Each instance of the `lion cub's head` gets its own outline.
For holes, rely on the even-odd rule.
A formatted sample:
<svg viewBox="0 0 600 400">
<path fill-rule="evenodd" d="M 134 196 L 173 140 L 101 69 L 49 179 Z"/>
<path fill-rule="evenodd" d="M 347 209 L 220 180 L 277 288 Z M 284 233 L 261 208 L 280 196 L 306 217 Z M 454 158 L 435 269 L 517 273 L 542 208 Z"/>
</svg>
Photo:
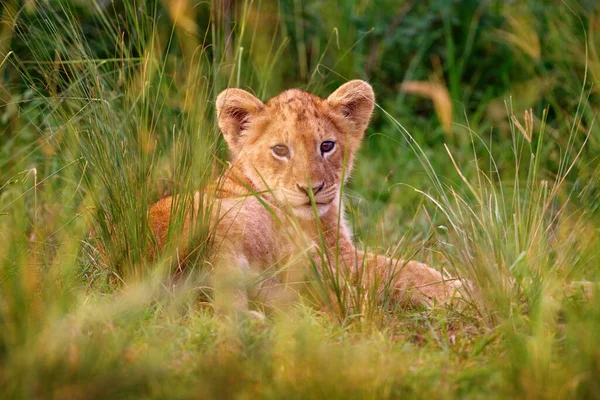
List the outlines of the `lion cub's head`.
<svg viewBox="0 0 600 400">
<path fill-rule="evenodd" d="M 370 85 L 364 81 L 354 80 L 343 85 L 326 99 L 296 89 L 288 90 L 273 98 L 265 104 L 251 94 L 241 89 L 227 89 L 218 96 L 216 105 L 219 126 L 231 151 L 234 163 L 240 164 L 246 176 L 259 191 L 270 190 L 278 201 L 290 207 L 298 217 L 309 218 L 315 216 L 309 195 L 312 191 L 319 216 L 325 214 L 332 203 L 338 201 L 343 177 L 347 178 L 352 168 L 354 155 L 360 144 L 374 107 L 374 94 Z"/>
</svg>

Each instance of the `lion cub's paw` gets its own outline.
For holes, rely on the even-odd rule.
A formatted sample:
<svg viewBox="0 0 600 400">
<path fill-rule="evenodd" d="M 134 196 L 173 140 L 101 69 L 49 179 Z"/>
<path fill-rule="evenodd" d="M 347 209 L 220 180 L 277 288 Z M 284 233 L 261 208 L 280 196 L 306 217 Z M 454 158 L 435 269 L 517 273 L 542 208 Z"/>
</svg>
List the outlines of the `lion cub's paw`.
<svg viewBox="0 0 600 400">
<path fill-rule="evenodd" d="M 473 286 L 471 282 L 463 279 L 451 278 L 446 278 L 438 271 L 430 267 L 425 264 L 419 263 L 415 269 L 419 271 L 414 289 L 413 299 L 421 303 L 425 302 L 429 305 L 433 305 L 433 303 L 450 304 L 455 304 L 464 303 L 467 298 L 473 293 Z"/>
<path fill-rule="evenodd" d="M 249 318 L 250 319 L 259 322 L 266 323 L 266 318 L 265 314 L 259 311 L 251 310 L 250 309 L 247 313 L 247 315 Z"/>
</svg>

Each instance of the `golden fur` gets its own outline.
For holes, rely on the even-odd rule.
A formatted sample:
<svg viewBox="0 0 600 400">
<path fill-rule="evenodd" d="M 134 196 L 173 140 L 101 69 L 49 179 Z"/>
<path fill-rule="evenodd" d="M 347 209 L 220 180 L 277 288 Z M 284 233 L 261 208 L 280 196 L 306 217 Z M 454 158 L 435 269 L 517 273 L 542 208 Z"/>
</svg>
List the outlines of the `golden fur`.
<svg viewBox="0 0 600 400">
<path fill-rule="evenodd" d="M 323 237 L 326 249 L 339 252 L 338 268 L 356 269 L 364 263 L 368 265 L 370 278 L 386 276 L 393 280 L 398 299 L 416 302 L 448 299 L 460 284 L 442 278 L 440 273 L 421 263 L 394 261 L 383 256 L 355 250 L 340 198 L 340 191 L 352 168 L 354 159 L 374 108 L 374 94 L 370 84 L 355 79 L 343 85 L 326 99 L 295 89 L 286 91 L 264 103 L 249 93 L 240 89 L 227 89 L 217 97 L 218 124 L 231 151 L 231 163 L 217 184 L 215 192 L 217 206 L 213 212 L 216 223 L 214 234 L 216 246 L 213 255 L 216 274 L 236 288 L 234 298 L 221 301 L 220 308 L 245 308 L 247 300 L 243 278 L 250 271 L 263 271 L 290 259 L 304 251 L 313 257 L 316 265 L 321 266 L 322 258 L 315 244 Z M 151 207 L 151 223 L 160 246 L 164 245 L 171 213 L 172 197 L 167 197 Z M 322 142 L 335 142 L 332 150 L 322 146 Z M 402 269 L 391 278 L 393 266 Z M 196 193 L 196 207 L 200 206 L 200 195 Z M 188 237 L 187 224 L 182 235 Z"/>
</svg>

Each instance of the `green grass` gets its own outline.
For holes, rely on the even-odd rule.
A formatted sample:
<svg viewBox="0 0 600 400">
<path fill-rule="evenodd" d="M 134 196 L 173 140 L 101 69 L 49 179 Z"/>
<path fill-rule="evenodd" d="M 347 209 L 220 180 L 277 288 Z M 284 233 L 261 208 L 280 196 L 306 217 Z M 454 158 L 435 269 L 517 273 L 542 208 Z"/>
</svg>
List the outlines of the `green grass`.
<svg viewBox="0 0 600 400">
<path fill-rule="evenodd" d="M 597 126 L 600 26 L 594 5 L 546 1 L 507 5 L 502 1 L 455 3 L 436 0 L 421 5 L 410 2 L 344 2 L 248 1 L 226 10 L 221 2 L 181 2 L 183 9 L 169 8 L 169 2 L 99 2 L 96 8 L 77 1 L 21 2 L 10 0 L 1 7 L 0 44 L 0 392 L 7 398 L 440 398 L 595 398 L 600 396 L 600 300 L 598 286 L 577 283 L 600 279 L 600 205 L 599 130 Z M 167 194 L 179 194 L 169 238 L 177 240 L 194 191 L 214 181 L 227 155 L 214 121 L 214 97 L 227 86 L 243 87 L 265 99 L 289 87 L 302 87 L 324 96 L 351 77 L 367 79 L 374 85 L 379 106 L 357 160 L 347 197 L 357 244 L 363 248 L 421 260 L 472 281 L 474 297 L 460 307 L 410 307 L 373 301 L 378 287 L 339 287 L 341 310 L 309 291 L 291 306 L 269 310 L 265 324 L 254 320 L 227 321 L 214 315 L 207 262 L 212 246 L 208 211 L 194 217 L 193 253 L 184 260 L 172 245 L 158 257 L 148 257 L 157 247 L 145 217 L 151 203 Z M 444 129 L 430 100 L 399 91 L 401 81 L 438 81 L 453 101 L 451 131 Z"/>
</svg>

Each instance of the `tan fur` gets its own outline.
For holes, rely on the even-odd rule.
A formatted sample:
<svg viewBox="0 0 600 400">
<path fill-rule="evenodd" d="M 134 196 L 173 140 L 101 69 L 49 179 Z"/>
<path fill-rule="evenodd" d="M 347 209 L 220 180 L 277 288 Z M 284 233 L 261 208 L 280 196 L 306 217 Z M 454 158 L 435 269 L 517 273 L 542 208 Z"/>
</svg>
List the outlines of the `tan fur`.
<svg viewBox="0 0 600 400">
<path fill-rule="evenodd" d="M 319 229 L 323 233 L 326 248 L 332 252 L 337 248 L 339 252 L 338 268 L 345 268 L 351 272 L 364 263 L 368 265 L 370 279 L 390 276 L 393 271 L 402 270 L 392 277 L 398 298 L 415 302 L 448 299 L 459 285 L 443 279 L 440 273 L 420 263 L 391 260 L 383 256 L 364 253 L 355 249 L 343 212 L 340 191 L 352 168 L 354 159 L 374 108 L 374 92 L 368 83 L 356 79 L 343 85 L 326 99 L 295 89 L 285 91 L 265 104 L 249 93 L 239 89 L 227 89 L 217 97 L 218 124 L 231 151 L 231 164 L 214 188 L 216 203 L 213 213 L 215 245 L 214 254 L 215 273 L 237 289 L 234 299 L 223 300 L 232 304 L 219 304 L 220 308 L 236 307 L 245 308 L 247 303 L 243 281 L 250 271 L 265 271 L 292 259 L 305 250 L 319 267 L 322 259 L 314 244 L 319 242 Z M 168 197 L 154 204 L 151 209 L 151 222 L 160 247 L 164 245 L 170 217 L 172 198 Z M 289 157 L 276 157 L 271 149 L 279 144 L 289 147 Z M 323 141 L 335 141 L 334 150 L 324 155 L 319 147 Z M 322 189 L 313 191 L 317 217 L 307 191 L 318 187 Z M 182 236 L 188 237 L 187 221 Z"/>
</svg>

